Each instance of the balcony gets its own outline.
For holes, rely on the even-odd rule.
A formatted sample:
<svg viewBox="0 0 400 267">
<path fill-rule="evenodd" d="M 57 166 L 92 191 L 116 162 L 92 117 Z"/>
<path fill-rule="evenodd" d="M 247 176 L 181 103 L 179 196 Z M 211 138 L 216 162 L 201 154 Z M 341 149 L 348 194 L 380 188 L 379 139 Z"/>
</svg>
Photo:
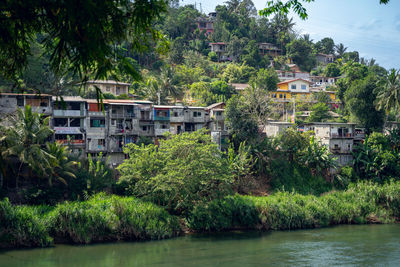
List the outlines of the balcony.
<svg viewBox="0 0 400 267">
<path fill-rule="evenodd" d="M 136 118 L 136 114 L 133 112 L 127 112 L 122 111 L 120 112 L 112 112 L 111 114 L 111 118 Z"/>
<path fill-rule="evenodd" d="M 351 133 L 343 134 L 333 134 L 332 132 L 331 137 L 332 138 L 338 138 L 336 139 L 343 138 L 352 138 L 355 136 Z"/>
<path fill-rule="evenodd" d="M 169 121 L 170 119 L 170 117 L 158 117 L 158 116 L 153 119 L 156 121 Z"/>
<path fill-rule="evenodd" d="M 348 148 L 341 148 L 337 147 L 339 148 L 331 148 L 331 152 L 334 154 L 351 154 L 352 152 L 352 150 Z"/>
<path fill-rule="evenodd" d="M 82 146 L 86 145 L 85 144 L 85 140 L 56 140 L 57 143 L 65 145 Z"/>
<path fill-rule="evenodd" d="M 174 117 L 176 116 L 171 116 L 170 118 L 170 122 L 184 122 L 184 116 L 182 115 L 183 116 L 178 116 Z"/>
<path fill-rule="evenodd" d="M 166 129 L 155 129 L 155 135 L 158 136 L 162 136 L 165 132 L 169 132 L 170 129 L 168 128 Z"/>
<path fill-rule="evenodd" d="M 54 130 L 56 134 L 82 134 L 82 132 L 80 127 L 54 127 Z"/>
<path fill-rule="evenodd" d="M 86 115 L 85 112 L 85 110 L 53 110 L 53 116 L 64 117 L 81 117 Z"/>
</svg>

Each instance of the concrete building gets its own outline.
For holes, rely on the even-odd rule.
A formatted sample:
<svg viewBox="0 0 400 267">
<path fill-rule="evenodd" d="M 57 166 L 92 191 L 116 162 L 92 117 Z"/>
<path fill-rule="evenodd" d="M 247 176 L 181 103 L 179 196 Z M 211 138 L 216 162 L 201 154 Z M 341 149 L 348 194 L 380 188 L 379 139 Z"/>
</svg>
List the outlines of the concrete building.
<svg viewBox="0 0 400 267">
<path fill-rule="evenodd" d="M 322 64 L 325 65 L 330 64 L 328 63 L 333 63 L 335 60 L 335 55 L 331 54 L 318 53 L 316 56 L 317 62 Z"/>
<path fill-rule="evenodd" d="M 268 137 L 275 137 L 279 135 L 279 134 L 283 132 L 287 129 L 291 127 L 295 127 L 295 125 L 294 123 L 286 122 L 274 121 L 270 121 L 264 126 L 263 133 Z"/>
<path fill-rule="evenodd" d="M 226 61 L 230 60 L 229 56 L 227 54 L 227 50 L 226 52 L 227 46 L 227 44 L 223 42 L 217 42 L 213 43 L 209 43 L 210 49 L 211 51 L 216 53 L 218 57 L 218 61 Z"/>
<path fill-rule="evenodd" d="M 281 55 L 281 49 L 277 48 L 277 47 L 270 43 L 258 43 L 259 52 L 261 56 L 263 56 L 268 55 L 271 59 L 280 55 Z"/>
<path fill-rule="evenodd" d="M 128 95 L 129 93 L 129 89 L 130 83 L 119 82 L 112 80 L 89 80 L 91 81 L 87 81 L 86 86 L 89 90 L 94 90 L 97 88 L 96 87 L 100 89 L 102 93 L 110 93 L 117 96 L 122 95 Z"/>
</svg>

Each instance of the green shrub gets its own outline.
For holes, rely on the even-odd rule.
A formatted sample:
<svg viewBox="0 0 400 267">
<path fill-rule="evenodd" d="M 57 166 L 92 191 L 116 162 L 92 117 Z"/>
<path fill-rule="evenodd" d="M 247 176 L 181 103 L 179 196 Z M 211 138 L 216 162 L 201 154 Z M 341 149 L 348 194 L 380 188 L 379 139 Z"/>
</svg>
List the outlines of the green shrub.
<svg viewBox="0 0 400 267">
<path fill-rule="evenodd" d="M 152 145 L 144 146 L 138 146 L 134 144 L 128 144 L 125 148 L 124 152 L 129 154 L 129 159 L 125 160 L 118 168 L 121 173 L 119 183 L 127 185 L 127 190 L 130 194 L 166 207 L 171 212 L 177 214 L 185 214 L 200 202 L 205 202 L 224 197 L 232 191 L 233 176 L 227 159 L 218 148 L 218 145 L 212 142 L 210 136 L 203 130 L 190 133 L 185 133 L 177 135 L 168 135 L 165 140 L 160 140 L 159 146 Z"/>
<path fill-rule="evenodd" d="M 244 228 L 270 230 L 278 230 L 311 228 L 339 224 L 387 223 L 392 222 L 400 216 L 400 182 L 391 182 L 383 185 L 379 185 L 372 183 L 360 183 L 350 186 L 348 190 L 339 192 L 332 192 L 319 197 L 311 195 L 302 195 L 295 193 L 279 192 L 267 197 L 242 196 L 237 195 L 198 206 L 194 208 L 188 219 L 189 228 L 200 231 L 225 230 L 240 227 Z"/>
<path fill-rule="evenodd" d="M 0 202 L 0 248 L 30 247 L 35 246 L 44 247 L 52 244 L 52 240 L 47 231 L 44 223 L 40 216 L 37 215 L 40 208 L 36 209 L 31 207 L 23 206 L 12 206 L 9 201 L 6 199 Z"/>
<path fill-rule="evenodd" d="M 177 218 L 170 215 L 163 209 L 153 204 L 140 201 L 132 197 L 107 196 L 103 194 L 98 194 L 87 201 L 77 202 L 68 202 L 58 205 L 49 215 L 48 220 L 48 224 L 51 235 L 58 241 L 69 241 L 75 243 L 88 243 L 118 240 L 136 240 L 159 239 L 176 236 L 180 230 Z"/>
</svg>

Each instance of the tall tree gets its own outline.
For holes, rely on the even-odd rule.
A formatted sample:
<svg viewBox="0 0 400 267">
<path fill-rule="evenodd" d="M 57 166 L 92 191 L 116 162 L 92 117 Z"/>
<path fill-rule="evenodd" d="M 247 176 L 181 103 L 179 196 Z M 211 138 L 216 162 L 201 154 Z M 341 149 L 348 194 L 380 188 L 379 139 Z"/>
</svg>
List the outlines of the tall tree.
<svg viewBox="0 0 400 267">
<path fill-rule="evenodd" d="M 335 53 L 334 52 L 334 49 L 335 45 L 333 39 L 328 37 L 326 37 L 319 41 L 315 44 L 315 48 L 318 53 L 331 54 Z"/>
<path fill-rule="evenodd" d="M 340 58 L 342 58 L 347 49 L 347 47 L 346 47 L 341 43 L 337 45 L 335 45 L 335 49 L 336 55 Z"/>
<path fill-rule="evenodd" d="M 391 69 L 388 74 L 386 78 L 384 86 L 378 93 L 376 101 L 377 107 L 380 110 L 384 110 L 388 115 L 391 110 L 394 110 L 396 113 L 400 111 L 400 70 Z"/>
</svg>

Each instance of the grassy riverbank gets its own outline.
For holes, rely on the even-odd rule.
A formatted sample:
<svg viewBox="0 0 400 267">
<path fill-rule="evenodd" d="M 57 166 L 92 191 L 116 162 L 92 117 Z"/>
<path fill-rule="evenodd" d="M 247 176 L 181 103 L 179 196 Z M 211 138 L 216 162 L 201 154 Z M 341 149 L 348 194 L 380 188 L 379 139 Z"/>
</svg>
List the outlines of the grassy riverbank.
<svg viewBox="0 0 400 267">
<path fill-rule="evenodd" d="M 151 203 L 141 201 L 132 197 L 107 196 L 103 194 L 99 194 L 87 201 L 77 202 L 65 202 L 54 207 L 46 206 L 13 206 L 6 200 L 0 202 L 0 218 L 2 223 L 0 231 L 0 247 L 42 247 L 51 245 L 54 241 L 58 243 L 87 243 L 123 240 L 146 240 L 168 238 L 178 235 L 180 228 L 177 217 L 169 214 L 163 209 Z"/>
<path fill-rule="evenodd" d="M 340 191 L 328 193 L 319 197 L 311 195 L 302 195 L 294 193 L 279 192 L 267 197 L 241 196 L 237 195 L 195 206 L 186 219 L 188 228 L 195 231 L 220 231 L 238 228 L 268 230 L 305 229 L 340 224 L 391 223 L 396 221 L 400 216 L 400 182 L 391 182 L 383 185 L 379 185 L 371 183 L 359 183 L 349 187 L 346 191 Z M 0 217 L 1 221 L 0 236 L 0 247 L 40 247 L 49 246 L 54 243 L 73 243 L 86 244 L 90 243 L 123 240 L 144 240 L 161 239 L 176 236 L 182 231 L 178 217 L 170 215 L 166 210 L 153 204 L 130 197 L 108 196 L 100 194 L 86 201 L 78 202 L 65 202 L 54 207 L 48 206 L 13 206 L 6 200 L 0 201 Z"/>
<path fill-rule="evenodd" d="M 194 230 L 201 231 L 218 231 L 239 228 L 269 230 L 279 230 L 312 228 L 340 224 L 390 223 L 396 221 L 400 216 L 400 182 L 391 182 L 383 185 L 379 185 L 371 183 L 359 183 L 351 186 L 345 191 L 332 192 L 318 197 L 311 195 L 302 195 L 294 193 L 279 192 L 267 197 L 257 197 L 236 195 L 227 197 L 223 200 L 215 201 L 195 207 L 189 219 L 189 227 Z"/>
</svg>

